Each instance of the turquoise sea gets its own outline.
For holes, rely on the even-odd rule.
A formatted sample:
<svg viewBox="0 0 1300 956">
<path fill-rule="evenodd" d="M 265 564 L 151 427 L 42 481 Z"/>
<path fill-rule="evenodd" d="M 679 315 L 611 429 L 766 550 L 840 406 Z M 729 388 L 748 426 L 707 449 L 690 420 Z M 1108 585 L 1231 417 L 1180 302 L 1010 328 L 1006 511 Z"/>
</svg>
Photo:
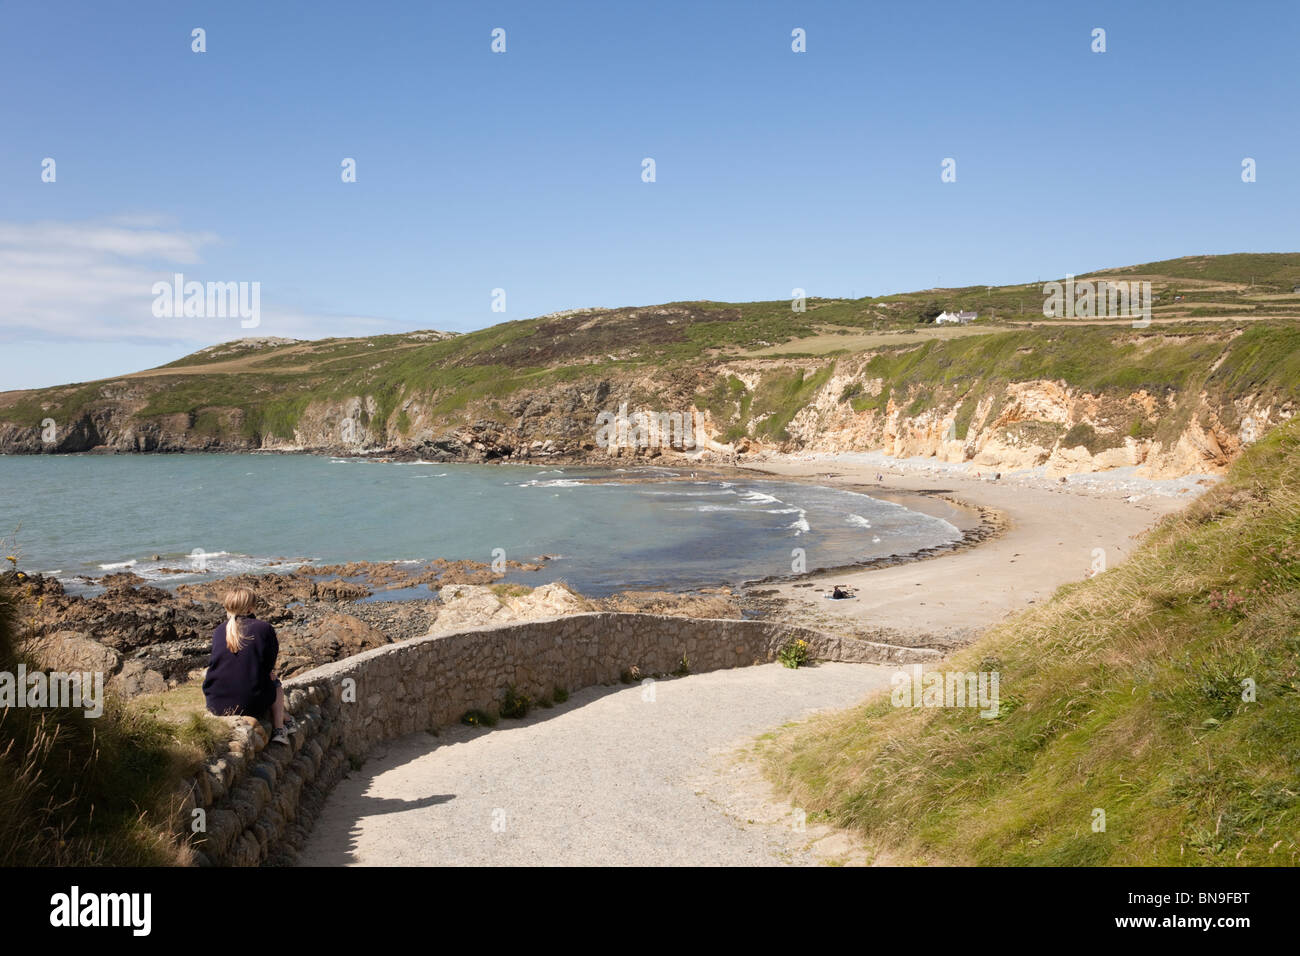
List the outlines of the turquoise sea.
<svg viewBox="0 0 1300 956">
<path fill-rule="evenodd" d="M 276 566 L 363 560 L 424 562 L 437 557 L 491 562 L 497 548 L 513 561 L 552 555 L 544 571 L 518 576 L 531 585 L 559 579 L 594 597 L 629 588 L 679 589 L 791 574 L 794 549 L 803 549 L 807 570 L 837 566 L 956 541 L 961 535 L 953 523 L 863 494 L 793 482 L 744 478 L 692 477 L 689 469 L 641 468 L 614 471 L 589 468 L 381 462 L 305 455 L 0 456 L 0 537 L 16 540 L 23 570 L 57 574 L 73 590 L 86 587 L 83 578 L 126 569 L 164 585 Z M 186 568 L 186 575 L 160 573 L 162 568 Z"/>
</svg>

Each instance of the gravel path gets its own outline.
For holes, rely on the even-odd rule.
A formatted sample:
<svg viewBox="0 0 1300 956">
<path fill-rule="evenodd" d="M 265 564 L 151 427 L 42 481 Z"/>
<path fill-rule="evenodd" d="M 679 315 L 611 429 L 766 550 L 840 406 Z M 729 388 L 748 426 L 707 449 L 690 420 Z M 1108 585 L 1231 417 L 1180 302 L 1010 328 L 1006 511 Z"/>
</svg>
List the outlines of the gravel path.
<svg viewBox="0 0 1300 956">
<path fill-rule="evenodd" d="M 299 859 L 299 865 L 758 865 L 817 862 L 828 857 L 825 828 L 796 829 L 789 807 L 773 804 L 753 762 L 736 753 L 761 733 L 821 709 L 847 707 L 888 684 L 893 667 L 825 663 L 793 671 L 776 664 L 711 672 L 655 683 L 652 701 L 643 686 L 587 688 L 574 693 L 566 703 L 487 730 L 459 726 L 408 736 L 380 748 L 332 792 Z"/>
</svg>

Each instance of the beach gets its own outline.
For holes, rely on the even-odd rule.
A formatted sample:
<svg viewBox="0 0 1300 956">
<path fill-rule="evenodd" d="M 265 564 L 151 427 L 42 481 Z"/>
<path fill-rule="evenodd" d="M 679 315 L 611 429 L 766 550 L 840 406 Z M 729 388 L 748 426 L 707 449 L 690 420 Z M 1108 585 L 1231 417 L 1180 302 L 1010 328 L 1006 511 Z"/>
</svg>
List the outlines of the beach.
<svg viewBox="0 0 1300 956">
<path fill-rule="evenodd" d="M 905 502 L 909 508 L 943 514 L 959 508 L 975 516 L 981 508 L 999 529 L 980 543 L 929 558 L 876 569 L 847 569 L 764 585 L 779 614 L 794 623 L 882 642 L 947 649 L 974 639 L 984 629 L 1011 613 L 1048 598 L 1060 585 L 1086 578 L 1101 561 L 1108 568 L 1127 558 L 1148 528 L 1165 515 L 1180 509 L 1213 481 L 1203 475 L 1168 481 L 1143 481 L 1126 471 L 1073 476 L 1065 483 L 1033 473 L 976 476 L 965 468 L 927 459 L 889 459 L 876 454 L 775 456 L 740 467 L 751 472 L 838 487 Z M 855 597 L 842 601 L 827 597 L 836 584 L 855 590 Z"/>
</svg>

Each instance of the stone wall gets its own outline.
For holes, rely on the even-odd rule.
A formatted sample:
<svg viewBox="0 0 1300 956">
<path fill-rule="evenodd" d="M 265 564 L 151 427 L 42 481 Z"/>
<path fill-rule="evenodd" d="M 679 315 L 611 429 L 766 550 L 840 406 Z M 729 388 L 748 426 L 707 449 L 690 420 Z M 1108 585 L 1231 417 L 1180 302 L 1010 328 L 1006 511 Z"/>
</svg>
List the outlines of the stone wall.
<svg viewBox="0 0 1300 956">
<path fill-rule="evenodd" d="M 770 662 L 787 640 L 806 639 L 811 659 L 900 664 L 937 658 L 938 652 L 841 638 L 810 630 L 758 621 L 693 619 L 649 614 L 589 613 L 418 638 L 377 648 L 313 670 L 285 682 L 288 709 L 301 726 L 290 747 L 268 745 L 267 725 L 245 718 L 230 718 L 235 727 L 227 753 L 208 764 L 184 790 L 183 824 L 201 865 L 248 865 L 287 863 L 304 838 L 330 789 L 350 766 L 355 767 L 379 742 L 459 721 L 468 710 L 497 713 L 508 687 L 534 700 L 593 685 L 672 674 L 683 667 L 698 672 Z M 202 808 L 203 832 L 192 833 L 195 808 Z"/>
</svg>

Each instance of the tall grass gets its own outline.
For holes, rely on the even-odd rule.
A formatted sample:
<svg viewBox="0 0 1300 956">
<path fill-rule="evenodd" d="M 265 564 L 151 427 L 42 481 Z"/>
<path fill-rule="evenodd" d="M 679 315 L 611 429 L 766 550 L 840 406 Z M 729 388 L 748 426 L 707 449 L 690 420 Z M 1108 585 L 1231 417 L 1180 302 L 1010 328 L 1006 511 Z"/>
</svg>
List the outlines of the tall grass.
<svg viewBox="0 0 1300 956">
<path fill-rule="evenodd" d="M 187 851 L 172 834 L 176 787 L 184 775 L 195 770 L 203 754 L 199 746 L 181 743 L 170 726 L 131 710 L 110 694 L 102 717 L 88 718 L 82 709 L 8 707 L 0 712 L 0 865 L 163 865 L 187 862 Z M 25 657 L 17 645 L 16 596 L 0 587 L 0 669 L 13 673 L 21 661 L 32 671 L 41 663 Z"/>
<path fill-rule="evenodd" d="M 798 806 L 860 832 L 880 852 L 899 862 L 1061 865 L 1102 864 L 1294 865 L 1300 861 L 1300 425 L 1299 421 L 1275 429 L 1236 463 L 1226 480 L 1182 512 L 1164 519 L 1128 561 L 1090 580 L 1062 588 L 1052 600 L 993 629 L 943 667 L 956 671 L 998 670 L 1001 678 L 1001 715 L 989 720 L 966 708 L 893 708 L 887 697 L 789 729 L 767 747 L 766 768 Z"/>
</svg>

